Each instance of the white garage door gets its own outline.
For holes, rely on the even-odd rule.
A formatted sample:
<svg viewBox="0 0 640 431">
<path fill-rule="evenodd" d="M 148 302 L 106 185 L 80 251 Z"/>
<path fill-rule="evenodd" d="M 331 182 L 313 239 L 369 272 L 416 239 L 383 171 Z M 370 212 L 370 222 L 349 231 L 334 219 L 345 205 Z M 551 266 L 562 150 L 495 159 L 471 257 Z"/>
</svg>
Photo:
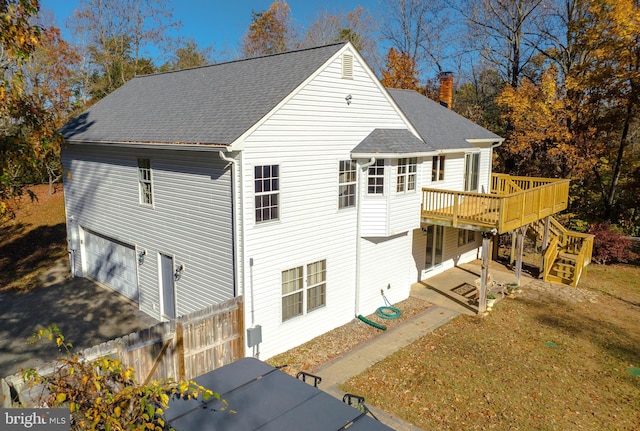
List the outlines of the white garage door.
<svg viewBox="0 0 640 431">
<path fill-rule="evenodd" d="M 137 272 L 135 249 L 131 246 L 91 231 L 84 230 L 84 256 L 87 267 L 86 271 L 86 275 L 91 278 L 112 288 L 127 297 L 137 302 L 138 301 Z"/>
</svg>

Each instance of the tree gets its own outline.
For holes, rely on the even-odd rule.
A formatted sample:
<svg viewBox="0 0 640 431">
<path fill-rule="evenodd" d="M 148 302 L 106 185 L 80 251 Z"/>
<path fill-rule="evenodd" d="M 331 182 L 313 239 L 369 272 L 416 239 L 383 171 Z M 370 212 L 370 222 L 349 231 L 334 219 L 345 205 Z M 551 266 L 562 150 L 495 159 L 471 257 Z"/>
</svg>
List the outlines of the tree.
<svg viewBox="0 0 640 431">
<path fill-rule="evenodd" d="M 72 26 L 76 35 L 82 38 L 88 48 L 89 61 L 87 75 L 93 78 L 88 80 L 90 87 L 87 91 L 95 100 L 104 97 L 136 75 L 153 72 L 155 68 L 151 59 L 143 56 L 145 49 L 152 46 L 160 47 L 167 43 L 169 30 L 181 24 L 172 20 L 172 10 L 168 6 L 168 0 L 82 0 L 78 9 L 74 11 Z"/>
<path fill-rule="evenodd" d="M 324 45 L 337 42 L 346 41 L 351 42 L 372 67 L 378 62 L 377 55 L 377 42 L 374 36 L 377 26 L 375 21 L 371 16 L 368 11 L 361 6 L 357 6 L 354 10 L 345 14 L 341 13 L 331 14 L 324 9 L 307 28 L 304 39 L 300 43 L 300 47 L 304 48 Z"/>
<path fill-rule="evenodd" d="M 31 96 L 33 101 L 43 112 L 47 112 L 51 130 L 56 130 L 66 122 L 74 110 L 78 108 L 74 93 L 74 85 L 77 79 L 77 67 L 80 61 L 80 57 L 70 45 L 61 38 L 60 30 L 52 25 L 43 29 L 40 43 L 33 53 L 29 61 L 23 67 L 23 73 L 26 89 Z M 43 153 L 36 170 L 32 173 L 34 182 L 48 181 L 50 186 L 50 193 L 52 193 L 52 185 L 61 178 L 62 172 L 60 160 L 60 147 L 63 139 L 57 133 L 46 138 L 48 142 L 42 146 Z"/>
<path fill-rule="evenodd" d="M 415 60 L 407 54 L 396 51 L 394 48 L 390 48 L 386 57 L 386 69 L 382 71 L 382 85 L 388 88 L 410 89 L 415 90 L 419 90 L 419 82 L 417 77 L 416 64 Z"/>
<path fill-rule="evenodd" d="M 580 148 L 574 145 L 573 137 L 567 125 L 565 100 L 557 86 L 557 70 L 551 66 L 542 76 L 541 83 L 537 85 L 524 80 L 519 88 L 508 86 L 501 92 L 496 101 L 504 109 L 506 118 L 512 129 L 505 142 L 499 149 L 508 170 L 512 173 L 525 176 L 556 177 L 566 178 L 577 174 L 577 171 L 590 171 L 596 162 L 595 155 L 587 148 Z"/>
<path fill-rule="evenodd" d="M 52 326 L 41 330 L 32 336 L 32 343 L 44 338 L 55 342 L 56 346 L 64 352 L 64 357 L 60 358 L 52 374 L 42 375 L 32 368 L 24 372 L 25 380 L 32 385 L 42 385 L 43 391 L 40 398 L 41 404 L 50 407 L 69 407 L 71 414 L 71 430 L 151 430 L 160 431 L 165 429 L 164 412 L 167 408 L 171 397 L 208 399 L 214 397 L 219 399 L 219 395 L 193 382 L 174 382 L 170 380 L 154 381 L 144 384 L 138 383 L 135 379 L 134 370 L 116 359 L 105 357 L 87 361 L 79 355 L 71 352 L 72 345 L 67 342 L 57 327 Z"/>
<path fill-rule="evenodd" d="M 188 39 L 179 46 L 172 55 L 172 58 L 159 69 L 161 72 L 173 70 L 180 70 L 195 67 L 203 66 L 209 64 L 211 60 L 210 60 L 212 48 L 200 49 L 195 41 L 192 39 Z"/>
<path fill-rule="evenodd" d="M 8 202 L 14 197 L 22 193 L 22 175 L 42 157 L 43 149 L 41 145 L 42 139 L 52 135 L 52 131 L 45 126 L 46 113 L 34 101 L 26 91 L 22 68 L 39 44 L 41 32 L 40 28 L 33 24 L 33 18 L 37 15 L 39 8 L 39 0 L 0 0 L 0 221 L 9 214 Z"/>
<path fill-rule="evenodd" d="M 640 125 L 640 6 L 636 0 L 597 0 L 590 3 L 588 17 L 582 21 L 583 25 L 578 32 L 578 49 L 590 52 L 590 61 L 576 65 L 567 79 L 567 91 L 583 95 L 576 108 L 578 124 L 574 126 L 578 133 L 583 133 L 596 143 L 600 151 L 597 164 L 592 169 L 594 182 L 600 191 L 605 220 L 617 222 L 621 208 L 617 208 L 617 200 L 621 183 L 631 176 L 639 157 L 638 151 L 632 148 L 640 142 L 637 130 Z M 636 214 L 639 207 L 637 189 L 627 201 L 635 202 Z"/>
<path fill-rule="evenodd" d="M 545 0 L 460 0 L 456 6 L 456 10 L 468 21 L 469 39 L 475 43 L 476 50 L 494 67 L 502 72 L 506 81 L 514 88 L 518 87 L 526 67 L 545 42 L 533 29 L 536 21 L 543 19 L 545 8 Z"/>
<path fill-rule="evenodd" d="M 270 5 L 268 10 L 261 12 L 252 11 L 252 19 L 247 32 L 243 37 L 242 52 L 245 57 L 252 57 L 280 53 L 289 50 L 295 38 L 293 29 L 289 15 L 291 9 L 285 1 L 276 1 Z"/>
<path fill-rule="evenodd" d="M 393 48 L 412 59 L 416 62 L 416 68 L 420 73 L 426 66 L 433 66 L 435 72 L 439 73 L 445 70 L 443 63 L 446 59 L 460 54 L 459 50 L 451 49 L 451 44 L 455 37 L 454 27 L 448 16 L 450 9 L 445 0 L 424 1 L 420 0 L 390 0 L 385 2 L 384 15 L 384 22 L 381 32 L 383 37 L 390 42 Z"/>
<path fill-rule="evenodd" d="M 498 73 L 495 69 L 483 69 L 472 67 L 470 73 L 470 77 L 469 81 L 460 84 L 454 94 L 454 99 L 453 108 L 456 112 L 501 136 L 505 136 L 504 123 L 501 117 L 502 111 L 496 102 L 497 95 L 505 88 L 505 83 Z"/>
</svg>

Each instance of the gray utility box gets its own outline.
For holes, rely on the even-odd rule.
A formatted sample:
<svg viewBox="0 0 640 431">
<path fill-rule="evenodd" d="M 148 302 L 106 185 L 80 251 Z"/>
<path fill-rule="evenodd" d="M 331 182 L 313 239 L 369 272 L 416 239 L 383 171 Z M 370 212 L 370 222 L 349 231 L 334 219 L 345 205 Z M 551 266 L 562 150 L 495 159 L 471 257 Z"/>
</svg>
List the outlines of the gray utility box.
<svg viewBox="0 0 640 431">
<path fill-rule="evenodd" d="M 249 347 L 253 347 L 261 343 L 262 341 L 262 334 L 261 325 L 256 325 L 252 328 L 247 328 L 247 346 Z"/>
</svg>

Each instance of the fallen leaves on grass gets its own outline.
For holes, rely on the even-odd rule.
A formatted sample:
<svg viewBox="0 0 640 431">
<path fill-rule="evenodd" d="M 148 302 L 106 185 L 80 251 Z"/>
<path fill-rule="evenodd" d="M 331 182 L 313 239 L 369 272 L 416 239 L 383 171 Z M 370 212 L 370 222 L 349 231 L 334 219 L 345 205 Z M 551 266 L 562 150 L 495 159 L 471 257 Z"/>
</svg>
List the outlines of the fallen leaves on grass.
<svg viewBox="0 0 640 431">
<path fill-rule="evenodd" d="M 613 298 L 594 291 L 580 292 L 570 287 L 553 285 L 541 288 L 535 280 L 529 290 L 525 287 L 522 295 L 512 300 L 501 301 L 485 320 L 464 315 L 420 339 L 348 381 L 341 389 L 364 396 L 368 402 L 423 429 L 459 430 L 494 429 L 532 430 L 537 429 L 640 429 L 640 380 L 626 371 L 628 367 L 640 365 L 640 311 L 623 298 Z M 640 277 L 640 270 L 636 269 L 636 277 Z"/>
</svg>

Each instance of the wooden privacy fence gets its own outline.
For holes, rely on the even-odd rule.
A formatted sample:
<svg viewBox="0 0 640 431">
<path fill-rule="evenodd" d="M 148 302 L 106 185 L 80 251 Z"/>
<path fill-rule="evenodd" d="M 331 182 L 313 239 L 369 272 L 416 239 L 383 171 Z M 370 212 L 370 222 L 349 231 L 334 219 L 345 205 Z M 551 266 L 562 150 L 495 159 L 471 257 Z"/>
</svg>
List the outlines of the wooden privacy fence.
<svg viewBox="0 0 640 431">
<path fill-rule="evenodd" d="M 169 322 L 160 323 L 152 327 L 101 344 L 80 352 L 83 357 L 89 360 L 107 356 L 118 359 L 135 370 L 136 379 L 141 383 L 147 383 L 153 380 L 171 378 L 178 380 L 188 380 L 244 357 L 244 348 L 243 299 L 241 296 L 219 304 L 212 305 Z M 0 380 L 0 408 L 11 403 L 10 386 L 21 401 L 28 401 L 20 394 L 26 388 L 21 375 L 17 374 Z M 54 368 L 51 363 L 37 370 L 42 374 L 51 373 Z"/>
</svg>

